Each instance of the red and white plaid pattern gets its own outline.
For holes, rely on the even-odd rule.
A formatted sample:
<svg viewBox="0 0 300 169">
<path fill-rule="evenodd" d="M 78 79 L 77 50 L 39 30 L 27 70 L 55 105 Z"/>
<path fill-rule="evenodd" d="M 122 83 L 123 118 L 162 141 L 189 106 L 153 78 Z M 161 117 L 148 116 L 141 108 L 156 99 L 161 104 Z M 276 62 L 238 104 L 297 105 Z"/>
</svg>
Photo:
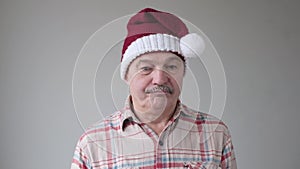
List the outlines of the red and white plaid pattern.
<svg viewBox="0 0 300 169">
<path fill-rule="evenodd" d="M 224 168 L 236 169 L 236 164 L 231 137 L 227 127 L 223 122 L 212 116 L 207 114 L 194 111 L 188 108 L 179 102 L 174 116 L 169 122 L 162 133 L 159 136 L 146 125 L 140 122 L 134 115 L 130 108 L 130 99 L 127 99 L 124 109 L 115 113 L 104 120 L 89 128 L 81 137 L 76 147 L 71 168 L 74 169 L 95 169 L 136 168 L 150 169 L 157 168 L 200 168 L 211 169 Z"/>
</svg>

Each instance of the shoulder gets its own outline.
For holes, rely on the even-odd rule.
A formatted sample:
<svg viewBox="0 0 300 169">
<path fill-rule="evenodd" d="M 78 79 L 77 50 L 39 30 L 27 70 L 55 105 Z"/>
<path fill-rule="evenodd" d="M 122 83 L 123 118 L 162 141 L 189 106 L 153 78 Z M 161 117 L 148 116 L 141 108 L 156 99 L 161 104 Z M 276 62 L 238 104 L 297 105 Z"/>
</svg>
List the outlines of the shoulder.
<svg viewBox="0 0 300 169">
<path fill-rule="evenodd" d="M 116 132 L 118 132 L 120 128 L 120 124 L 122 112 L 120 111 L 116 111 L 118 112 L 114 112 L 113 114 L 103 118 L 103 119 L 96 122 L 87 128 L 85 130 L 83 127 L 84 132 L 80 137 L 78 142 L 78 146 L 85 147 L 85 145 L 95 142 L 96 140 L 100 140 L 105 139 L 106 136 L 107 138 L 107 133 Z"/>
<path fill-rule="evenodd" d="M 226 135 L 229 135 L 229 131 L 227 126 L 221 119 L 210 114 L 194 110 L 185 105 L 182 105 L 181 114 L 183 119 L 193 123 L 199 127 L 201 127 L 203 131 L 210 132 L 221 132 Z"/>
</svg>

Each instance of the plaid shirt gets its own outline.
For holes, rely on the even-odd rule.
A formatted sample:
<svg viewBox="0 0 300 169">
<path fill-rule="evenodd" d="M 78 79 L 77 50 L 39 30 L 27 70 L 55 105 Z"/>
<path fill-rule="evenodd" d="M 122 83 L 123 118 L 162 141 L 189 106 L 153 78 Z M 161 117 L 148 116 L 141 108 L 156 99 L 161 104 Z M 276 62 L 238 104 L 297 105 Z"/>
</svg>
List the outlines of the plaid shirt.
<svg viewBox="0 0 300 169">
<path fill-rule="evenodd" d="M 159 136 L 145 124 L 140 122 L 131 110 L 129 98 L 127 100 L 124 109 L 115 113 L 101 122 L 91 127 L 81 136 L 76 147 L 71 167 L 71 169 L 93 169 L 140 168 L 146 169 L 161 168 L 196 168 L 211 169 L 224 168 L 236 169 L 236 163 L 230 134 L 227 127 L 223 122 L 212 116 L 207 114 L 194 111 L 179 102 L 174 115 L 169 121 L 163 132 Z"/>
</svg>

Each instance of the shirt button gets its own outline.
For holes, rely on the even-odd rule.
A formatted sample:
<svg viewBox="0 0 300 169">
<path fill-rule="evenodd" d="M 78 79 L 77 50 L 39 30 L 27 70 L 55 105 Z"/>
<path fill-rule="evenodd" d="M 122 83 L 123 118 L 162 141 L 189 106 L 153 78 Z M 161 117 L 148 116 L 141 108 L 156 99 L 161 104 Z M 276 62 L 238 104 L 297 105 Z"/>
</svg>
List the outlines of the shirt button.
<svg viewBox="0 0 300 169">
<path fill-rule="evenodd" d="M 160 146 L 163 146 L 163 141 L 160 140 L 159 143 Z"/>
</svg>

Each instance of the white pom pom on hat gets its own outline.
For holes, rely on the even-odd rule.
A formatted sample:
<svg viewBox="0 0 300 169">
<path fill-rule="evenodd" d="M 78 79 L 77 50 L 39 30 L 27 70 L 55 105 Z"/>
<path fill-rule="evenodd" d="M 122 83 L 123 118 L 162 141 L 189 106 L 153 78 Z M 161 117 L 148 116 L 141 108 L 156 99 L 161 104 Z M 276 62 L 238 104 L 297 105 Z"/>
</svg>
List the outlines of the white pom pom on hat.
<svg viewBox="0 0 300 169">
<path fill-rule="evenodd" d="M 205 48 L 205 44 L 203 38 L 199 35 L 195 33 L 189 33 L 180 39 L 180 45 L 181 51 L 183 56 L 187 58 L 194 58 L 199 57 L 203 53 Z"/>
</svg>

